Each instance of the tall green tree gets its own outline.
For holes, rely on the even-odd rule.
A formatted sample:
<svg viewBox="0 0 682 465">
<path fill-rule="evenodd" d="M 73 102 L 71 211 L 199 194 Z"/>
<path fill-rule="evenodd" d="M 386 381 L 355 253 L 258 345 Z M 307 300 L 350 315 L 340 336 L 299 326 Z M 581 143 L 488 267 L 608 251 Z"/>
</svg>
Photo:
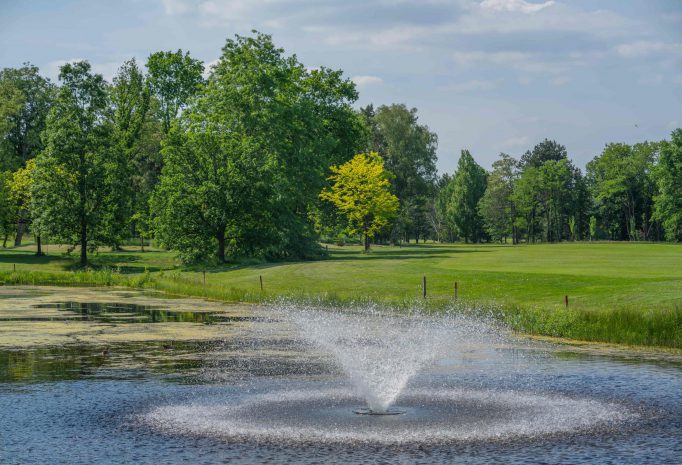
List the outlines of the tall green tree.
<svg viewBox="0 0 682 465">
<path fill-rule="evenodd" d="M 559 160 L 546 160 L 539 168 L 539 194 L 540 206 L 544 214 L 545 242 L 558 242 L 567 236 L 568 225 L 571 209 L 572 169 L 569 160 L 564 158 Z"/>
<path fill-rule="evenodd" d="M 645 239 L 649 237 L 652 226 L 654 182 L 652 172 L 658 148 L 656 144 L 644 142 L 633 146 L 621 143 L 612 143 L 607 145 L 601 154 L 587 164 L 587 175 L 600 216 L 606 230 L 610 231 L 612 240 L 636 240 L 641 237 Z"/>
<path fill-rule="evenodd" d="M 457 227 L 449 214 L 449 206 L 453 193 L 453 177 L 445 172 L 437 181 L 437 193 L 435 194 L 434 203 L 435 214 L 438 218 L 437 220 L 441 227 L 441 231 L 439 240 L 444 240 L 450 242 L 454 242 L 457 238 Z"/>
<path fill-rule="evenodd" d="M 0 238 L 2 236 L 3 248 L 7 248 L 7 242 L 10 235 L 14 234 L 16 227 L 16 217 L 17 213 L 12 191 L 11 187 L 12 173 L 9 171 L 0 171 Z"/>
<path fill-rule="evenodd" d="M 20 90 L 11 79 L 0 79 L 0 171 L 9 171 L 19 165 L 15 148 L 12 143 L 10 135 L 15 126 L 13 119 L 20 113 L 23 105 L 24 98 Z"/>
<path fill-rule="evenodd" d="M 520 163 L 523 168 L 531 166 L 536 168 L 541 166 L 546 162 L 551 160 L 558 161 L 568 158 L 566 147 L 552 140 L 546 139 L 536 145 L 533 149 L 526 152 L 520 159 Z"/>
<path fill-rule="evenodd" d="M 37 222 L 33 221 L 34 216 L 32 197 L 32 189 L 36 164 L 36 157 L 27 161 L 26 166 L 13 172 L 10 182 L 11 200 L 14 203 L 16 215 L 21 216 L 23 221 L 31 224 L 31 228 L 36 244 L 36 256 L 43 256 L 42 245 L 42 232 Z"/>
<path fill-rule="evenodd" d="M 535 242 L 542 237 L 542 200 L 541 195 L 542 189 L 542 185 L 540 168 L 532 166 L 527 166 L 522 171 L 518 179 L 515 184 L 512 198 L 516 208 L 517 216 L 515 220 L 515 225 L 519 231 L 525 232 L 527 242 Z"/>
<path fill-rule="evenodd" d="M 448 215 L 456 226 L 460 235 L 467 242 L 480 242 L 484 235 L 483 221 L 478 208 L 478 203 L 485 193 L 486 185 L 486 171 L 476 163 L 468 150 L 462 150 L 457 169 L 452 181 L 452 196 L 449 201 Z"/>
<path fill-rule="evenodd" d="M 0 71 L 0 170 L 5 169 L 15 170 L 24 167 L 27 161 L 35 157 L 43 148 L 41 134 L 45 127 L 46 118 L 54 97 L 54 87 L 48 80 L 39 74 L 39 69 L 28 62 L 19 68 L 6 68 Z M 15 246 L 21 246 L 23 235 L 29 222 L 29 205 L 19 204 L 17 212 L 15 233 Z"/>
<path fill-rule="evenodd" d="M 44 135 L 46 146 L 44 151 L 37 157 L 31 194 L 33 205 L 34 220 L 42 231 L 63 242 L 80 246 L 80 261 L 83 266 L 87 265 L 87 252 L 107 240 L 105 222 L 110 192 L 116 185 L 112 179 L 120 169 L 116 165 L 119 159 L 111 153 L 116 150 L 111 135 L 113 131 L 106 83 L 100 74 L 92 74 L 90 64 L 84 61 L 62 65 L 59 76 L 62 83 L 53 107 L 48 116 Z"/>
<path fill-rule="evenodd" d="M 580 170 L 570 161 L 565 147 L 555 141 L 545 139 L 523 155 L 520 161 L 520 173 L 512 196 L 517 212 L 515 224 L 519 231 L 524 231 L 528 242 L 534 242 L 541 238 L 547 242 L 555 242 L 570 238 L 575 239 L 583 237 L 587 230 L 587 211 L 590 205 L 586 182 Z"/>
<path fill-rule="evenodd" d="M 513 196 L 514 184 L 518 175 L 518 161 L 506 154 L 502 153 L 499 159 L 493 163 L 492 169 L 487 178 L 487 188 L 479 203 L 478 207 L 484 221 L 485 229 L 493 240 L 504 241 L 511 236 L 514 244 L 518 241 L 515 222 L 516 214 L 516 208 Z"/>
<path fill-rule="evenodd" d="M 168 134 L 172 122 L 198 91 L 204 82 L 202 75 L 204 71 L 203 62 L 190 56 L 188 51 L 184 53 L 180 49 L 175 52 L 169 51 L 161 51 L 153 53 L 148 57 L 147 65 L 148 73 L 148 84 L 151 92 L 159 102 L 158 113 L 164 132 Z"/>
<path fill-rule="evenodd" d="M 330 165 L 351 156 L 356 131 L 362 129 L 350 104 L 358 97 L 354 85 L 339 72 L 326 69 L 309 71 L 293 56 L 286 56 L 283 50 L 274 45 L 270 36 L 256 33 L 252 36 L 239 36 L 226 42 L 221 59 L 215 67 L 204 90 L 183 113 L 164 144 L 164 165 L 161 178 L 152 201 L 158 236 L 166 246 L 179 250 L 186 260 L 204 260 L 212 255 L 222 262 L 228 254 L 270 257 L 309 257 L 319 252 L 311 212 L 325 183 L 325 176 Z"/>
<path fill-rule="evenodd" d="M 146 84 L 145 77 L 134 58 L 125 62 L 118 71 L 110 88 L 110 94 L 112 109 L 113 139 L 116 149 L 111 151 L 111 156 L 118 158 L 111 166 L 118 171 L 110 173 L 111 188 L 107 197 L 107 207 L 104 222 L 109 245 L 116 248 L 126 236 L 133 235 L 136 229 L 132 222 L 134 215 L 137 221 L 147 217 L 149 196 L 152 189 L 141 180 L 145 179 L 145 165 L 140 163 L 147 153 L 144 138 L 150 135 L 147 129 L 149 125 L 151 97 L 149 88 Z M 161 149 L 157 144 L 155 150 Z"/>
<path fill-rule="evenodd" d="M 425 125 L 419 124 L 416 108 L 409 109 L 403 104 L 395 104 L 388 106 L 380 106 L 376 111 L 370 106 L 360 110 L 369 129 L 370 138 L 369 143 L 370 149 L 379 153 L 384 158 L 386 167 L 395 176 L 393 181 L 394 191 L 400 201 L 401 211 L 394 233 L 402 235 L 407 239 L 411 236 L 418 240 L 429 232 L 430 228 L 428 219 L 429 201 L 435 194 L 437 136 Z"/>
<path fill-rule="evenodd" d="M 658 193 L 655 197 L 655 217 L 663 226 L 666 239 L 670 241 L 682 241 L 682 129 L 677 129 L 671 133 L 671 141 L 663 141 L 660 146 L 660 152 L 658 164 L 655 170 L 655 179 L 658 189 Z"/>
<path fill-rule="evenodd" d="M 26 62 L 22 68 L 5 68 L 0 71 L 0 92 L 3 96 L 0 100 L 0 141 L 0 160 L 4 160 L 6 168 L 14 170 L 24 165 L 26 161 L 36 156 L 43 148 L 41 133 L 45 127 L 45 123 L 54 95 L 54 87 L 48 80 L 39 74 L 39 68 Z"/>
</svg>

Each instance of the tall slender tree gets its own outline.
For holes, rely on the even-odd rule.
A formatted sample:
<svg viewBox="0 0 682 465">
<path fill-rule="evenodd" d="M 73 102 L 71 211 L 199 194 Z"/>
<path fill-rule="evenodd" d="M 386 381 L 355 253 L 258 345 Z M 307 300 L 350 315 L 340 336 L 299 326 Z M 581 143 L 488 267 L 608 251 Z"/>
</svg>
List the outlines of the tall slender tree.
<svg viewBox="0 0 682 465">
<path fill-rule="evenodd" d="M 670 241 L 682 241 L 682 129 L 677 129 L 671 133 L 671 141 L 665 141 L 661 144 L 658 165 L 655 170 L 655 178 L 659 193 L 655 197 L 655 218 L 662 223 L 666 239 Z"/>
<path fill-rule="evenodd" d="M 375 111 L 371 105 L 361 110 L 370 132 L 370 139 L 369 143 L 371 150 L 378 152 L 384 158 L 386 168 L 394 174 L 393 184 L 395 193 L 400 201 L 401 209 L 394 233 L 394 240 L 396 235 L 404 235 L 407 240 L 411 236 L 418 240 L 426 236 L 430 229 L 428 218 L 429 200 L 435 194 L 437 136 L 425 125 L 419 124 L 416 108 L 409 109 L 402 103 L 388 106 L 381 106 Z"/>
<path fill-rule="evenodd" d="M 36 156 L 44 147 L 41 134 L 45 127 L 45 121 L 54 97 L 55 89 L 48 79 L 41 76 L 37 67 L 26 62 L 21 68 L 6 68 L 0 71 L 0 126 L 0 170 L 5 169 L 15 170 L 24 167 L 28 161 Z M 15 246 L 20 246 L 29 221 L 29 205 L 19 204 L 16 211 Z"/>
<path fill-rule="evenodd" d="M 480 242 L 484 235 L 483 221 L 478 208 L 478 203 L 485 193 L 486 185 L 486 171 L 476 163 L 468 150 L 462 150 L 457 170 L 453 178 L 452 196 L 449 202 L 448 214 L 458 229 L 459 234 L 468 242 Z"/>
<path fill-rule="evenodd" d="M 101 75 L 92 73 L 90 64 L 85 61 L 65 64 L 61 67 L 59 77 L 62 82 L 57 98 L 47 120 L 45 132 L 46 149 L 37 157 L 33 183 L 31 190 L 34 216 L 41 229 L 47 231 L 50 236 L 69 244 L 80 245 L 80 262 L 84 267 L 88 263 L 87 252 L 106 240 L 104 220 L 107 213 L 107 198 L 115 184 L 113 178 L 120 169 L 116 166 L 120 159 L 111 153 L 116 150 L 112 143 L 112 128 L 107 85 Z"/>
<path fill-rule="evenodd" d="M 514 184 L 518 175 L 518 161 L 506 154 L 502 153 L 499 159 L 493 163 L 493 169 L 487 178 L 487 187 L 478 207 L 484 221 L 486 231 L 494 240 L 505 241 L 510 235 L 514 244 L 518 241 L 515 222 L 516 214 L 516 207 L 513 197 Z"/>
<path fill-rule="evenodd" d="M 149 134 L 144 130 L 148 124 L 150 105 L 150 90 L 146 84 L 145 77 L 134 59 L 124 62 L 114 78 L 110 90 L 113 131 L 112 137 L 115 148 L 110 155 L 119 158 L 112 165 L 118 171 L 110 173 L 111 188 L 106 199 L 108 206 L 104 219 L 107 241 L 112 247 L 117 248 L 124 238 L 135 231 L 135 224 L 130 225 L 134 215 L 139 212 L 138 218 L 148 211 L 148 204 L 150 189 L 140 181 L 144 168 L 138 162 L 143 154 L 144 146 L 143 138 Z"/>
</svg>

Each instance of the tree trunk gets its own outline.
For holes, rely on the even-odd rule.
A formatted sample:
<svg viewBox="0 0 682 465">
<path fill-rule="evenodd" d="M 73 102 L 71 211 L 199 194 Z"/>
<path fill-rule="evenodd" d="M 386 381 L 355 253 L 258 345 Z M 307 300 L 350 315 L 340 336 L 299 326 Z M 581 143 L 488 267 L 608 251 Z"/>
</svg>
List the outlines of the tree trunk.
<svg viewBox="0 0 682 465">
<path fill-rule="evenodd" d="M 36 242 L 37 248 L 36 255 L 38 256 L 42 256 L 44 255 L 42 251 L 41 237 L 40 235 L 36 235 Z"/>
<path fill-rule="evenodd" d="M 367 233 L 366 232 L 362 235 L 364 235 L 364 251 L 367 252 L 369 251 L 370 247 L 369 237 Z"/>
<path fill-rule="evenodd" d="M 80 244 L 81 249 L 80 258 L 80 263 L 83 267 L 87 266 L 87 225 L 84 217 L 81 220 Z"/>
<path fill-rule="evenodd" d="M 221 263 L 225 263 L 225 228 L 219 228 L 219 229 L 216 234 L 216 237 L 218 241 L 218 258 Z"/>
<path fill-rule="evenodd" d="M 87 172 L 85 163 L 86 159 L 85 155 L 82 151 L 79 156 L 79 165 L 78 170 L 79 176 L 78 180 L 79 200 L 80 238 L 80 245 L 81 249 L 80 260 L 81 266 L 86 267 L 87 265 L 87 222 L 88 216 L 86 207 L 87 203 L 87 199 L 86 178 Z"/>
<path fill-rule="evenodd" d="M 7 246 L 8 234 L 5 234 L 4 237 L 3 244 L 3 248 L 6 248 Z"/>
<path fill-rule="evenodd" d="M 17 230 L 15 238 L 15 247 L 17 247 L 21 246 L 23 236 L 25 229 L 25 223 L 22 218 L 20 218 L 17 224 Z"/>
</svg>

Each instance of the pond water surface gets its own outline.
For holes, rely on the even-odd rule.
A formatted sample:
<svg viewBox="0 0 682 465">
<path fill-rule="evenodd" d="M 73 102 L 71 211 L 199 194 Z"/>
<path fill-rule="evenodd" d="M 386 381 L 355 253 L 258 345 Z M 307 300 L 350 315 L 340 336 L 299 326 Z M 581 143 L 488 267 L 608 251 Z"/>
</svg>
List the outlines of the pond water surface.
<svg viewBox="0 0 682 465">
<path fill-rule="evenodd" d="M 196 301 L 200 316 L 192 317 L 192 303 L 133 294 L 116 302 L 95 290 L 79 299 L 65 301 L 63 293 L 43 292 L 39 299 L 14 290 L 11 298 L 0 299 L 0 328 L 11 334 L 11 325 L 36 323 L 41 317 L 68 327 L 79 325 L 117 325 L 149 331 L 149 340 L 125 340 L 12 347 L 0 338 L 0 464 L 19 464 L 390 463 L 547 464 L 682 464 L 682 356 L 616 351 L 610 353 L 511 339 L 471 345 L 464 350 L 445 353 L 411 380 L 396 401 L 404 415 L 374 417 L 352 413 L 362 402 L 333 358 L 300 342 L 289 325 L 283 324 L 267 308 L 235 311 Z M 158 340 L 154 334 L 163 325 L 191 325 L 225 333 L 225 337 Z M 25 322 L 10 307 L 19 308 L 32 320 Z"/>
</svg>

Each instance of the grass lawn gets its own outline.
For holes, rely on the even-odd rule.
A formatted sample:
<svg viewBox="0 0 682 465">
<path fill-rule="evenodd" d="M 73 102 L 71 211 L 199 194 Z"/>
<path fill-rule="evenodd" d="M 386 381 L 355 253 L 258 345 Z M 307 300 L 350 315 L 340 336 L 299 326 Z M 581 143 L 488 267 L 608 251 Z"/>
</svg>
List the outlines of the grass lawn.
<svg viewBox="0 0 682 465">
<path fill-rule="evenodd" d="M 499 310 L 506 321 L 517 329 L 533 333 L 582 339 L 682 347 L 682 246 L 673 244 L 629 243 L 600 243 L 594 242 L 511 246 L 501 245 L 453 245 L 431 244 L 392 247 L 374 246 L 368 255 L 356 246 L 329 246 L 330 258 L 321 261 L 231 265 L 208 269 L 204 288 L 203 272 L 179 267 L 173 254 L 165 251 L 140 252 L 138 247 L 122 252 L 101 252 L 92 256 L 94 265 L 119 269 L 121 273 L 109 273 L 104 277 L 92 275 L 92 285 L 105 278 L 105 284 L 143 285 L 181 294 L 236 300 L 254 301 L 279 295 L 298 297 L 321 297 L 328 300 L 374 300 L 398 303 L 421 298 L 422 275 L 427 277 L 427 300 L 435 306 L 443 306 L 452 300 L 456 280 L 461 302 L 489 305 Z M 72 280 L 72 275 L 81 275 L 74 284 L 89 282 L 86 273 L 72 273 L 78 254 L 67 258 L 60 247 L 50 246 L 48 257 L 34 257 L 31 244 L 20 248 L 0 250 L 0 281 L 11 283 Z M 569 295 L 569 310 L 564 305 L 564 295 Z M 259 275 L 263 278 L 265 292 L 261 293 Z"/>
</svg>

